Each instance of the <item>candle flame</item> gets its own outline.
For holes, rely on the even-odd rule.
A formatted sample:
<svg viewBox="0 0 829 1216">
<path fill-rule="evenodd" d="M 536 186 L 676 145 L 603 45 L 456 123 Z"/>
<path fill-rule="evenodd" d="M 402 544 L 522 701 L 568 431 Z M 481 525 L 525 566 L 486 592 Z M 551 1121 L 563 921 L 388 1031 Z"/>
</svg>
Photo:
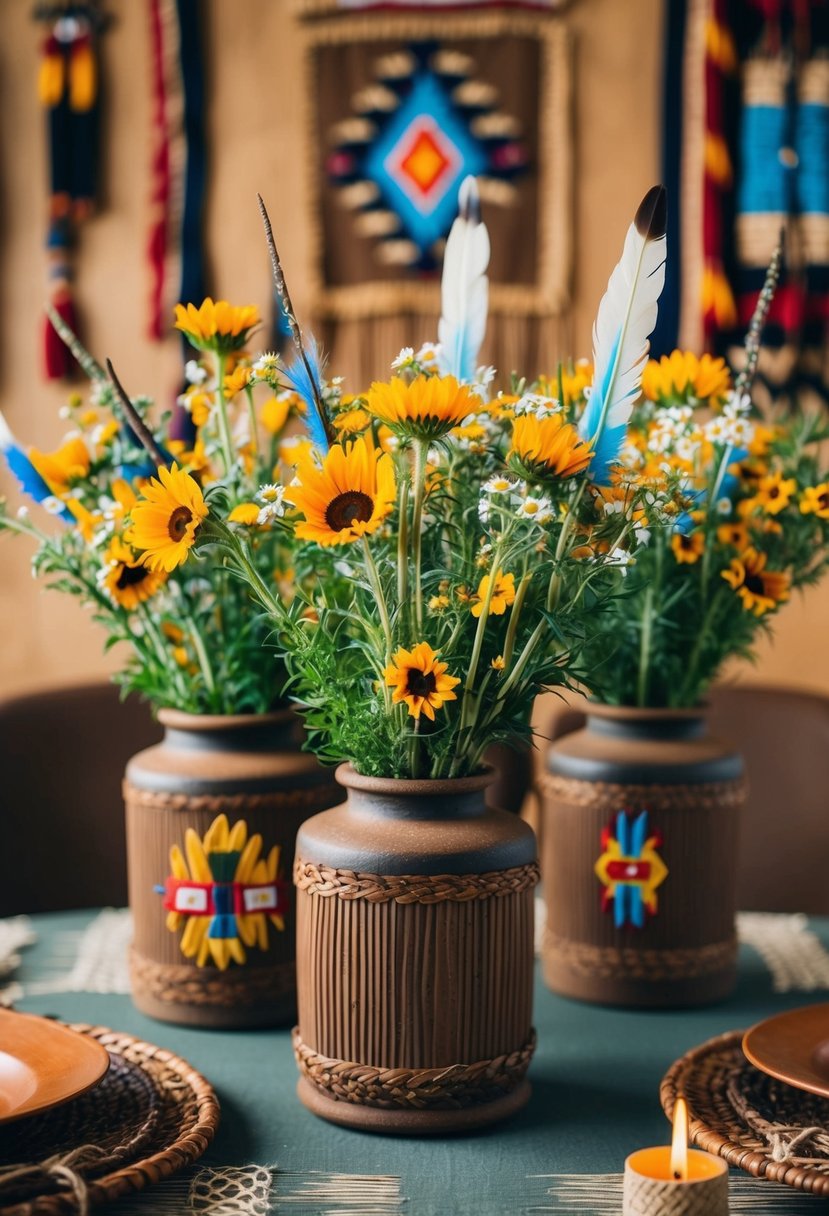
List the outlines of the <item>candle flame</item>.
<svg viewBox="0 0 829 1216">
<path fill-rule="evenodd" d="M 676 1102 L 673 1117 L 673 1129 L 670 1165 L 672 1178 L 678 1181 L 686 1181 L 688 1176 L 688 1138 L 689 1134 L 687 1105 L 684 1098 L 679 1097 Z"/>
</svg>

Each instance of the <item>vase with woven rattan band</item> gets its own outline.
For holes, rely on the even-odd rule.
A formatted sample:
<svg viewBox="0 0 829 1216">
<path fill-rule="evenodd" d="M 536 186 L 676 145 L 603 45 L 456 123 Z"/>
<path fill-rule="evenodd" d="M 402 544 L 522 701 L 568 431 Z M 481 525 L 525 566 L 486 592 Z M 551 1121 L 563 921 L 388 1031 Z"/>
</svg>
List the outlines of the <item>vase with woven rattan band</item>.
<svg viewBox="0 0 829 1216">
<path fill-rule="evenodd" d="M 295 867 L 299 1020 L 294 1035 L 301 1101 L 316 1114 L 336 1123 L 384 1133 L 433 1134 L 485 1125 L 517 1111 L 530 1096 L 526 1074 L 532 1053 L 533 902 L 538 873 L 535 834 L 517 815 L 487 808 L 484 795 L 493 773 L 452 780 L 396 780 L 362 776 L 345 764 L 336 773 L 348 792 L 346 803 L 307 820 L 299 831 Z"/>
<path fill-rule="evenodd" d="M 291 880 L 296 832 L 304 819 L 339 800 L 333 774 L 300 748 L 301 733 L 297 719 L 289 710 L 268 715 L 202 716 L 161 709 L 165 735 L 161 743 L 137 754 L 128 764 L 124 787 L 126 805 L 129 891 L 134 927 L 130 972 L 134 1004 L 144 1013 L 164 1021 L 207 1027 L 239 1028 L 292 1023 L 296 1013 L 295 925 Z"/>
<path fill-rule="evenodd" d="M 546 909 L 542 967 L 547 985 L 565 996 L 608 1005 L 681 1008 L 725 998 L 736 981 L 735 899 L 738 822 L 746 791 L 741 758 L 708 732 L 703 711 L 619 708 L 588 703 L 585 726 L 552 742 L 542 778 L 542 868 Z"/>
</svg>

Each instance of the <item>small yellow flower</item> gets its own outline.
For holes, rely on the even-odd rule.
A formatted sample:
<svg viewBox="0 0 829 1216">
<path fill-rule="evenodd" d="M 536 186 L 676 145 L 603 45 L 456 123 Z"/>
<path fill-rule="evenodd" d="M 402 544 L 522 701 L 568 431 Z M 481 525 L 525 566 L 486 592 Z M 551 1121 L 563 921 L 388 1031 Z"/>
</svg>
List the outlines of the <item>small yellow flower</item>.
<svg viewBox="0 0 829 1216">
<path fill-rule="evenodd" d="M 253 305 L 237 307 L 225 301 L 214 301 L 208 296 L 198 308 L 192 304 L 176 304 L 175 309 L 175 328 L 183 332 L 195 348 L 224 353 L 242 348 L 246 343 L 250 332 L 259 322 L 258 309 Z"/>
<path fill-rule="evenodd" d="M 540 419 L 533 415 L 527 415 L 517 418 L 513 427 L 511 447 L 507 458 L 519 474 L 532 481 L 541 481 L 572 477 L 584 471 L 590 462 L 592 451 L 590 444 L 581 439 L 576 428 L 565 421 L 560 414 L 553 414 Z"/>
<path fill-rule="evenodd" d="M 392 700 L 395 704 L 404 703 L 408 706 L 409 715 L 419 720 L 421 712 L 434 721 L 436 709 L 441 708 L 445 702 L 458 699 L 453 687 L 460 683 L 460 679 L 446 674 L 448 664 L 438 661 L 438 654 L 425 642 L 420 642 L 410 650 L 400 647 L 383 673 L 387 686 L 394 688 Z"/>
<path fill-rule="evenodd" d="M 240 365 L 230 373 L 225 375 L 223 387 L 226 398 L 231 399 L 244 389 L 249 384 L 252 374 L 252 369 L 247 366 Z"/>
<path fill-rule="evenodd" d="M 572 371 L 562 367 L 561 386 L 563 390 L 563 399 L 561 403 L 567 410 L 584 399 L 585 390 L 592 385 L 594 372 L 593 364 L 589 360 L 581 359 L 575 363 Z M 559 398 L 559 378 L 557 373 L 540 377 L 537 386 L 538 393 L 544 396 L 555 398 Z"/>
<path fill-rule="evenodd" d="M 491 660 L 491 668 L 497 672 L 502 672 L 505 668 L 505 661 L 503 655 L 499 655 Z"/>
<path fill-rule="evenodd" d="M 181 627 L 169 621 L 164 621 L 161 625 L 161 630 L 164 637 L 174 645 L 180 645 L 185 638 L 185 634 Z"/>
<path fill-rule="evenodd" d="M 261 420 L 264 427 L 270 434 L 277 435 L 284 429 L 290 414 L 292 402 L 290 395 L 286 394 L 278 396 L 272 396 L 263 403 L 261 410 Z"/>
<path fill-rule="evenodd" d="M 733 547 L 739 550 L 743 550 L 748 546 L 749 536 L 747 526 L 743 523 L 727 523 L 720 525 L 717 529 L 717 539 L 721 544 Z"/>
<path fill-rule="evenodd" d="M 800 503 L 800 512 L 805 515 L 814 514 L 824 520 L 829 519 L 829 483 L 824 482 L 812 487 L 804 488 Z"/>
<path fill-rule="evenodd" d="M 671 539 L 671 547 L 677 562 L 681 564 L 692 564 L 699 560 L 705 548 L 705 538 L 703 532 L 697 530 L 690 533 L 676 532 Z"/>
<path fill-rule="evenodd" d="M 213 405 L 213 396 L 198 386 L 193 386 L 185 392 L 183 399 L 184 408 L 189 412 L 194 426 L 199 427 L 205 425 L 209 418 Z"/>
<path fill-rule="evenodd" d="M 91 461 L 89 450 L 83 440 L 76 436 L 67 440 L 52 453 L 45 453 L 33 448 L 29 452 L 29 459 L 37 471 L 49 486 L 53 493 L 59 495 L 66 492 L 76 482 L 82 479 L 88 474 Z"/>
<path fill-rule="evenodd" d="M 143 561 L 152 570 L 169 572 L 185 561 L 194 542 L 199 527 L 209 512 L 200 488 L 193 478 L 173 464 L 170 469 L 159 467 L 157 479 L 152 479 L 131 511 L 131 528 L 125 539 L 137 549 L 144 551 Z"/>
<path fill-rule="evenodd" d="M 89 429 L 95 426 L 98 422 L 99 417 L 97 411 L 93 409 L 88 409 L 79 416 L 78 422 L 81 427 L 85 429 Z"/>
<path fill-rule="evenodd" d="M 795 478 L 784 479 L 781 473 L 775 472 L 761 479 L 757 487 L 756 502 L 767 514 L 776 515 L 786 508 L 797 489 L 797 482 Z"/>
<path fill-rule="evenodd" d="M 489 615 L 503 615 L 507 607 L 513 603 L 515 599 L 514 573 L 504 574 L 500 568 L 495 575 L 493 588 L 489 606 Z M 481 617 L 489 590 L 491 575 L 484 575 L 481 580 L 477 592 L 476 601 L 471 608 L 472 616 Z"/>
<path fill-rule="evenodd" d="M 320 469 L 310 457 L 301 461 L 297 468 L 298 483 L 287 488 L 284 497 L 304 514 L 305 520 L 296 525 L 296 536 L 314 541 L 324 546 L 349 543 L 376 531 L 394 507 L 396 490 L 394 468 L 391 456 L 379 452 L 364 437 L 360 437 L 347 448 L 339 444 L 332 445 Z"/>
<path fill-rule="evenodd" d="M 87 510 L 79 500 L 69 495 L 65 500 L 65 506 L 74 517 L 77 523 L 79 531 L 87 544 L 91 544 L 95 532 L 104 519 L 100 513 L 94 513 Z"/>
<path fill-rule="evenodd" d="M 312 458 L 314 453 L 314 447 L 310 439 L 300 435 L 292 435 L 281 441 L 278 450 L 279 459 L 290 468 L 294 468 L 301 463 L 305 462 Z M 279 476 L 278 466 L 273 469 L 274 479 Z"/>
<path fill-rule="evenodd" d="M 340 434 L 347 437 L 359 434 L 366 430 L 371 422 L 371 417 L 366 410 L 357 407 L 343 411 L 333 417 L 333 425 Z"/>
<path fill-rule="evenodd" d="M 480 399 L 466 386 L 460 385 L 454 377 L 421 376 L 410 382 L 395 376 L 388 382 L 373 382 L 366 398 L 366 407 L 369 413 L 389 425 L 393 430 L 424 439 L 437 438 L 459 424 L 479 407 Z"/>
<path fill-rule="evenodd" d="M 438 613 L 449 607 L 451 602 L 448 596 L 444 594 L 440 594 L 431 597 L 428 603 L 429 611 Z"/>
<path fill-rule="evenodd" d="M 790 575 L 784 572 L 766 570 L 767 555 L 749 547 L 741 556 L 731 560 L 729 569 L 721 571 L 721 575 L 739 595 L 746 610 L 752 612 L 759 617 L 779 604 L 788 600 L 791 581 Z"/>
<path fill-rule="evenodd" d="M 113 419 L 101 426 L 100 430 L 93 435 L 93 439 L 100 447 L 104 447 L 112 442 L 118 434 L 120 429 L 118 422 Z"/>
<path fill-rule="evenodd" d="M 151 570 L 138 558 L 131 548 L 116 537 L 112 541 L 105 556 L 106 570 L 104 581 L 105 589 L 113 601 L 128 611 L 132 611 L 156 594 L 166 581 L 166 574 Z"/>
<path fill-rule="evenodd" d="M 261 508 L 258 504 L 251 502 L 236 505 L 228 516 L 228 522 L 233 523 L 237 523 L 248 526 L 252 526 L 257 523 Z"/>
</svg>

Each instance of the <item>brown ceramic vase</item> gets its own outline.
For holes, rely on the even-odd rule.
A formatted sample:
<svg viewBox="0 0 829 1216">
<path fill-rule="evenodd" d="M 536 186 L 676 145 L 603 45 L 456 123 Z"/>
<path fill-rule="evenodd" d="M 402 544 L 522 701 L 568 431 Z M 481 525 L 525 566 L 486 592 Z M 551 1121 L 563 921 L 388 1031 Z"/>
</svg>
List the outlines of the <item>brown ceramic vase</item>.
<svg viewBox="0 0 829 1216">
<path fill-rule="evenodd" d="M 589 703 L 585 727 L 555 741 L 550 748 L 546 773 L 542 777 L 542 868 L 547 916 L 543 948 L 543 971 L 548 987 L 566 996 L 608 1005 L 651 1007 L 681 1007 L 709 1003 L 727 996 L 736 981 L 735 903 L 738 819 L 746 791 L 741 758 L 707 731 L 703 711 L 618 708 Z"/>
<path fill-rule="evenodd" d="M 533 891 L 539 875 L 533 831 L 514 814 L 487 808 L 484 795 L 492 773 L 456 780 L 394 780 L 362 776 L 345 764 L 336 773 L 348 792 L 347 803 L 306 820 L 299 832 L 295 865 L 299 1023 L 294 1036 L 301 1101 L 317 1115 L 336 1123 L 381 1133 L 434 1134 L 486 1125 L 515 1112 L 530 1096 L 526 1073 L 532 1053 Z"/>
<path fill-rule="evenodd" d="M 134 1004 L 145 1014 L 168 1022 L 206 1027 L 238 1028 L 291 1023 L 296 1009 L 295 926 L 290 878 L 297 830 L 304 819 L 338 800 L 333 774 L 300 748 L 301 728 L 291 710 L 268 715 L 202 716 L 162 709 L 158 715 L 166 730 L 162 743 L 138 753 L 127 765 L 125 784 L 129 893 L 135 926 L 129 966 Z M 222 823 L 210 829 L 224 815 L 231 838 L 221 838 Z M 175 865 L 170 850 L 181 850 Z"/>
</svg>

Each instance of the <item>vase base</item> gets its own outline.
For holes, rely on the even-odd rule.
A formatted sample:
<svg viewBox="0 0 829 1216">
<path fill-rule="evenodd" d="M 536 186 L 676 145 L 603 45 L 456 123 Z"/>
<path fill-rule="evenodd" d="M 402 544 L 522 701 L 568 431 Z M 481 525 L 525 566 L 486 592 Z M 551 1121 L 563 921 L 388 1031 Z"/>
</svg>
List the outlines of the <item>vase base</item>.
<svg viewBox="0 0 829 1216">
<path fill-rule="evenodd" d="M 204 1028 L 237 1029 L 286 1026 L 295 1021 L 296 1009 L 295 965 L 291 962 L 219 972 L 214 968 L 201 968 L 194 965 L 157 962 L 141 954 L 133 947 L 130 952 L 129 965 L 133 1005 L 143 1014 L 161 1022 Z"/>
<path fill-rule="evenodd" d="M 297 1086 L 297 1093 L 300 1100 L 310 1111 L 319 1117 L 342 1126 L 365 1132 L 394 1135 L 426 1136 L 474 1131 L 512 1116 L 528 1102 L 531 1091 L 530 1083 L 524 1078 L 514 1089 L 493 1101 L 459 1109 L 412 1110 L 369 1106 L 332 1098 L 317 1088 L 305 1077 L 301 1077 Z"/>
<path fill-rule="evenodd" d="M 599 975 L 587 975 L 546 956 L 543 960 L 543 976 L 546 986 L 558 995 L 587 1003 L 624 1008 L 682 1009 L 714 1004 L 727 998 L 735 987 L 737 976 L 735 967 L 701 977 L 691 977 L 651 980 L 618 976 L 611 978 Z"/>
</svg>

